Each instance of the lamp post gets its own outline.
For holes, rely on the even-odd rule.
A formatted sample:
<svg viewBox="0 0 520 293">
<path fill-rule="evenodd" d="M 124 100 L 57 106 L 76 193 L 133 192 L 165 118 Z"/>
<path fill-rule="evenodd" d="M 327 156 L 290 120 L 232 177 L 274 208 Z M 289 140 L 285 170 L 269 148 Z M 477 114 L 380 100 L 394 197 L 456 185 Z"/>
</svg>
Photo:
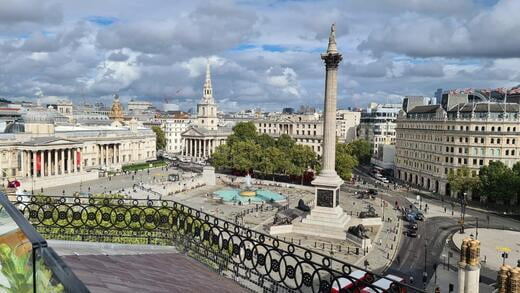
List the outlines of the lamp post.
<svg viewBox="0 0 520 293">
<path fill-rule="evenodd" d="M 427 274 L 427 243 L 426 245 L 427 241 L 425 238 L 426 243 L 424 245 L 425 254 L 424 259 L 424 264 L 423 281 L 424 287 L 426 290 Z"/>
<path fill-rule="evenodd" d="M 466 203 L 465 199 L 467 194 L 465 191 L 463 194 L 463 197 L 461 199 L 461 220 L 460 218 L 461 228 L 460 233 L 463 234 L 464 232 L 465 209 Z"/>
</svg>

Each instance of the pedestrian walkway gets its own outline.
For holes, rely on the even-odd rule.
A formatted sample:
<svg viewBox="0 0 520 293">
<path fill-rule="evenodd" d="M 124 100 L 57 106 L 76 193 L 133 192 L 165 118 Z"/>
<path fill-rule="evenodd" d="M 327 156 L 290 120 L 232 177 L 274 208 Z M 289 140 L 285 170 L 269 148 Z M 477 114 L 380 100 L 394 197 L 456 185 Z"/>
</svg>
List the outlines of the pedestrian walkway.
<svg viewBox="0 0 520 293">
<path fill-rule="evenodd" d="M 401 220 L 399 211 L 395 210 L 392 205 L 385 201 L 383 201 L 385 208 L 385 220 L 379 232 L 376 236 L 372 248 L 367 255 L 356 262 L 356 265 L 363 267 L 368 263 L 368 269 L 378 273 L 385 271 L 391 264 L 397 253 L 402 235 L 403 225 L 403 221 Z M 382 212 L 381 206 L 378 207 L 378 212 Z"/>
<path fill-rule="evenodd" d="M 520 259 L 520 232 L 515 231 L 492 229 L 478 229 L 478 236 L 475 228 L 470 229 L 466 228 L 464 233 L 455 233 L 452 239 L 456 246 L 460 247 L 463 239 L 472 236 L 481 241 L 480 253 L 482 264 L 492 270 L 498 272 L 499 268 L 505 263 L 506 265 L 517 266 L 518 262 Z M 508 254 L 506 260 L 502 257 L 503 251 Z"/>
</svg>

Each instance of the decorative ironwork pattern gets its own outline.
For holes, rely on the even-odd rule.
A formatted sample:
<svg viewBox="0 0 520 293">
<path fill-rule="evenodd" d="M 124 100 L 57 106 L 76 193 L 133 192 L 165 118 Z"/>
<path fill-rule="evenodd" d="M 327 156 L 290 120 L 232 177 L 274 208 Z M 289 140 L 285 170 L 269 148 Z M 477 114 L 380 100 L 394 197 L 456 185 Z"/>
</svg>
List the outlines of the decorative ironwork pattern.
<svg viewBox="0 0 520 293">
<path fill-rule="evenodd" d="M 53 197 L 40 196 L 25 200 L 20 196 L 15 204 L 22 213 L 40 232 L 50 238 L 88 241 L 88 240 L 117 242 L 123 238 L 138 239 L 151 244 L 172 244 L 184 252 L 224 274 L 230 274 L 234 277 L 251 283 L 257 289 L 276 286 L 290 292 L 331 292 L 332 287 L 339 288 L 339 279 L 344 278 L 349 280 L 355 285 L 344 292 L 351 292 L 362 287 L 378 289 L 374 292 L 422 292 L 405 284 L 393 283 L 390 289 L 383 290 L 372 285 L 368 281 L 382 278 L 369 271 L 365 281 L 359 281 L 348 275 L 355 270 L 365 270 L 337 259 L 235 224 L 173 201 L 163 200 L 148 200 L 105 198 Z"/>
</svg>

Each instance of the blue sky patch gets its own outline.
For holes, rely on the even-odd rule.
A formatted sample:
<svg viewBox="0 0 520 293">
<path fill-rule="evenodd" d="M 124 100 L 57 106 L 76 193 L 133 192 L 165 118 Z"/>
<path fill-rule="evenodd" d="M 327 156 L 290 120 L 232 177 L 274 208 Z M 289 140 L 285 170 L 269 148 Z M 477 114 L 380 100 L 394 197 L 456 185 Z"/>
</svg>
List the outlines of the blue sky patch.
<svg viewBox="0 0 520 293">
<path fill-rule="evenodd" d="M 113 24 L 118 21 L 118 19 L 114 17 L 96 16 L 91 16 L 87 18 L 88 21 L 96 24 L 102 26 L 109 26 Z"/>
</svg>

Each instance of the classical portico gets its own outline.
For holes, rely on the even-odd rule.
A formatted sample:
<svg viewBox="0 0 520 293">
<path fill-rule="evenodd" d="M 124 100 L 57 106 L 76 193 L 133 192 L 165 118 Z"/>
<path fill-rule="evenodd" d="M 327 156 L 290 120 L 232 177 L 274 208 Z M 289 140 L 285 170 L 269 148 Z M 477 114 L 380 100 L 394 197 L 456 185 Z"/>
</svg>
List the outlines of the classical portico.
<svg viewBox="0 0 520 293">
<path fill-rule="evenodd" d="M 81 148 L 81 143 L 73 141 L 50 137 L 48 138 L 39 138 L 26 142 L 20 144 L 19 149 L 21 161 L 20 163 L 22 176 L 34 178 L 54 176 L 83 172 Z"/>
<path fill-rule="evenodd" d="M 193 158 L 206 159 L 210 157 L 218 146 L 224 144 L 228 135 L 227 133 L 220 135 L 216 132 L 214 136 L 210 136 L 201 132 L 201 130 L 197 128 L 194 128 L 189 130 L 183 134 L 184 138 L 184 143 L 183 148 L 182 155 Z"/>
</svg>

